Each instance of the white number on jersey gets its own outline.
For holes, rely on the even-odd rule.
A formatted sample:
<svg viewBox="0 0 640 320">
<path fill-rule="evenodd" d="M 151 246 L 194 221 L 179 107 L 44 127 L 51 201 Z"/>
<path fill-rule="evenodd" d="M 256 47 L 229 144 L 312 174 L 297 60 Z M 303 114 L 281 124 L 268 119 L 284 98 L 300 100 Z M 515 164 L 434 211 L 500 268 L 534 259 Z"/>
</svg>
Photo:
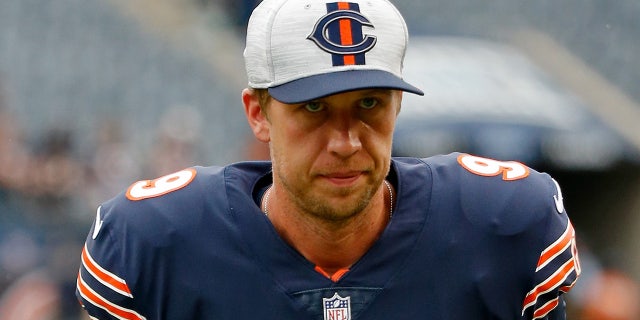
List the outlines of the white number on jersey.
<svg viewBox="0 0 640 320">
<path fill-rule="evenodd" d="M 524 165 L 518 162 L 512 161 L 500 161 L 466 154 L 462 154 L 457 159 L 459 164 L 468 171 L 481 176 L 496 176 L 502 174 L 502 179 L 506 181 L 518 180 L 525 178 L 529 175 L 529 169 Z"/>
</svg>

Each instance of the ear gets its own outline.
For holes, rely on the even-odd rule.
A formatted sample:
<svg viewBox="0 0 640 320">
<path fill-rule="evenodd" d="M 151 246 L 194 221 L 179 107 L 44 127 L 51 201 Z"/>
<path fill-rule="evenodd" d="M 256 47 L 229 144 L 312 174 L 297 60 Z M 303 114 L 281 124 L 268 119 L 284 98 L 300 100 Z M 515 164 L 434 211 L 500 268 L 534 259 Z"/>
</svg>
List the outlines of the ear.
<svg viewBox="0 0 640 320">
<path fill-rule="evenodd" d="M 258 96 L 255 91 L 249 88 L 247 88 L 242 91 L 242 99 L 246 116 L 249 124 L 256 138 L 261 141 L 267 143 L 270 141 L 270 124 L 265 113 L 263 111 L 260 105 Z"/>
</svg>

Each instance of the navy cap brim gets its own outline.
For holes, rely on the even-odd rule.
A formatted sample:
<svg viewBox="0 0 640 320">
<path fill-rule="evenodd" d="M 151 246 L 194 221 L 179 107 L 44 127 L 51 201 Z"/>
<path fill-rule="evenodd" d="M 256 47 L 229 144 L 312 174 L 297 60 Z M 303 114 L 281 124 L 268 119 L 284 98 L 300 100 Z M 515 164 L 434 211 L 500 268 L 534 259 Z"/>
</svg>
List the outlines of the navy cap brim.
<svg viewBox="0 0 640 320">
<path fill-rule="evenodd" d="M 317 75 L 299 79 L 277 86 L 268 89 L 271 96 L 282 103 L 291 104 L 295 104 L 314 100 L 327 96 L 350 91 L 375 88 L 394 89 L 421 95 L 425 95 L 423 91 L 399 78 L 391 73 L 379 70 L 349 70 L 347 71 L 335 72 Z"/>
</svg>

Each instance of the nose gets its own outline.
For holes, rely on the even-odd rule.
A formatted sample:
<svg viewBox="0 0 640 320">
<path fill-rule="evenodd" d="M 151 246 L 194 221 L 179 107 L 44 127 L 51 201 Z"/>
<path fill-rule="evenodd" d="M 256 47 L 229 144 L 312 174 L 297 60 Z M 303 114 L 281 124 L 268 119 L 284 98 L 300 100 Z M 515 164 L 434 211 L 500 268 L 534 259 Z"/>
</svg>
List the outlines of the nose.
<svg viewBox="0 0 640 320">
<path fill-rule="evenodd" d="M 332 125 L 330 125 L 329 139 L 327 147 L 329 152 L 343 158 L 348 157 L 358 152 L 362 147 L 357 121 L 355 121 L 349 117 L 343 116 L 332 120 Z"/>
</svg>

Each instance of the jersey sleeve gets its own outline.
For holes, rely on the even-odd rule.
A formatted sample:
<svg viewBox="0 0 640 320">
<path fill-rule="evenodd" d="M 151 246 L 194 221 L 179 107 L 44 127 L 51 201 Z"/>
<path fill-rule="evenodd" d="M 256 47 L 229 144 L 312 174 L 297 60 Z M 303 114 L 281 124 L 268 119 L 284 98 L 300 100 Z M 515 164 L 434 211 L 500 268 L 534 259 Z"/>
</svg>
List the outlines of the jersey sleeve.
<svg viewBox="0 0 640 320">
<path fill-rule="evenodd" d="M 125 319 L 138 320 L 146 318 L 134 309 L 134 295 L 127 280 L 126 257 L 121 246 L 118 242 L 116 237 L 111 237 L 114 227 L 113 219 L 100 206 L 97 211 L 96 219 L 88 236 L 81 254 L 81 262 L 77 279 L 76 295 L 80 303 L 93 319 Z"/>
<path fill-rule="evenodd" d="M 532 287 L 524 299 L 522 315 L 524 319 L 546 319 L 550 320 L 565 319 L 565 308 L 562 295 L 572 288 L 580 274 L 580 265 L 576 246 L 575 231 L 565 211 L 562 201 L 562 194 L 559 186 L 555 180 L 549 178 L 555 186 L 556 194 L 549 198 L 556 202 L 551 205 L 552 211 L 548 214 L 547 225 L 537 265 L 531 267 L 534 271 Z"/>
</svg>

